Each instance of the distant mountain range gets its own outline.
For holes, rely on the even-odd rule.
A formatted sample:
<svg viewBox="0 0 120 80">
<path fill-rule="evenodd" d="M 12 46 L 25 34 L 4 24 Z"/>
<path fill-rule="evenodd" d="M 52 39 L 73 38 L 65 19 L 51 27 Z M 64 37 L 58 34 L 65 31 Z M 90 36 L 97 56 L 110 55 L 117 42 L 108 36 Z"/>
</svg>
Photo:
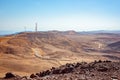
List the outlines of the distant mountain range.
<svg viewBox="0 0 120 80">
<path fill-rule="evenodd" d="M 0 31 L 0 37 L 2 35 L 6 35 L 16 33 L 13 31 Z"/>
<path fill-rule="evenodd" d="M 98 30 L 94 31 L 83 31 L 79 33 L 120 33 L 120 30 Z"/>
<path fill-rule="evenodd" d="M 78 33 L 88 34 L 89 33 L 89 34 L 93 34 L 93 33 L 120 33 L 120 30 L 96 30 L 96 31 L 77 31 Z M 19 33 L 19 31 L 0 31 L 0 36 L 3 36 L 3 35 L 16 34 L 16 33 Z M 69 31 L 67 31 L 67 32 L 77 32 L 73 30 L 69 30 Z M 59 32 L 59 31 L 56 30 L 52 30 L 52 32 L 56 32 L 56 31 Z M 27 32 L 31 32 L 31 31 L 27 31 Z M 63 31 L 60 31 L 60 32 L 63 32 Z M 44 32 L 44 31 L 43 32 Z M 66 32 L 66 31 L 65 32 Z"/>
</svg>

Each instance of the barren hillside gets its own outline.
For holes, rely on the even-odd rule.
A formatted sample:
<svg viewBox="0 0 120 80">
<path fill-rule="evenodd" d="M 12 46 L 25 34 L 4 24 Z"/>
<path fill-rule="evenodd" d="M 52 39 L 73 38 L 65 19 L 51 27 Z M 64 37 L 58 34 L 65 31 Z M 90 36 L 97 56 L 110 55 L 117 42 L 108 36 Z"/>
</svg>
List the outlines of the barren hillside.
<svg viewBox="0 0 120 80">
<path fill-rule="evenodd" d="M 96 60 L 106 60 L 119 61 L 120 59 L 120 52 L 118 47 L 117 51 L 115 48 L 111 48 L 108 46 L 113 44 L 112 43 L 120 41 L 120 35 L 118 34 L 84 34 L 78 33 L 74 31 L 67 31 L 63 32 L 59 31 L 50 31 L 46 32 L 24 32 L 17 34 L 5 36 L 0 37 L 0 67 L 1 71 L 0 76 L 2 76 L 7 72 L 13 72 L 20 75 L 29 75 L 29 74 L 44 70 L 48 69 L 52 67 L 57 67 L 64 64 L 69 63 L 80 62 L 85 61 L 90 62 Z M 114 47 L 116 46 L 117 47 L 115 44 Z"/>
</svg>

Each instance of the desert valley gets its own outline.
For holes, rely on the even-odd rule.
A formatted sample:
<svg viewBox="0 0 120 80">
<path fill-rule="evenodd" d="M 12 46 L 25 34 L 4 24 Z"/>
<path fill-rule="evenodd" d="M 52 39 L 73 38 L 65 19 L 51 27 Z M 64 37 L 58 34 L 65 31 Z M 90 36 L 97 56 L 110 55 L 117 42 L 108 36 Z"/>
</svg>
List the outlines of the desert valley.
<svg viewBox="0 0 120 80">
<path fill-rule="evenodd" d="M 84 32 L 66 31 L 48 31 L 44 32 L 22 32 L 20 33 L 3 36 L 0 37 L 0 77 L 4 77 L 7 72 L 11 72 L 14 74 L 16 74 L 22 76 L 28 76 L 32 74 L 33 73 L 41 72 L 49 69 L 53 67 L 57 67 L 67 64 L 65 63 L 69 63 L 73 64 L 79 62 L 85 62 L 90 63 L 96 61 L 102 60 L 103 61 L 109 61 L 118 62 L 119 64 L 120 58 L 120 34 L 118 33 L 100 33 Z"/>
</svg>

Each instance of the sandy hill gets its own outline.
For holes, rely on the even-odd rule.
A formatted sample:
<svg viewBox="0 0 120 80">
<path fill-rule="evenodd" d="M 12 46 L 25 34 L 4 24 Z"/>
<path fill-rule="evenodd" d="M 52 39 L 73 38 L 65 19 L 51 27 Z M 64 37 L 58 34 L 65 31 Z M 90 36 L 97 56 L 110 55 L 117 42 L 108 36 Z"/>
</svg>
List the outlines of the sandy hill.
<svg viewBox="0 0 120 80">
<path fill-rule="evenodd" d="M 29 74 L 44 70 L 48 69 L 52 67 L 55 67 L 68 63 L 80 62 L 85 61 L 89 62 L 100 59 L 105 60 L 111 60 L 116 61 L 120 60 L 120 56 L 119 51 L 116 52 L 111 49 L 108 48 L 108 45 L 114 42 L 120 41 L 120 35 L 116 34 L 117 35 L 103 34 L 81 34 L 74 31 L 49 31 L 47 32 L 24 32 L 16 34 L 5 36 L 0 37 L 0 67 L 1 71 L 0 76 L 2 76 L 7 72 L 13 72 L 20 75 L 29 75 Z"/>
</svg>

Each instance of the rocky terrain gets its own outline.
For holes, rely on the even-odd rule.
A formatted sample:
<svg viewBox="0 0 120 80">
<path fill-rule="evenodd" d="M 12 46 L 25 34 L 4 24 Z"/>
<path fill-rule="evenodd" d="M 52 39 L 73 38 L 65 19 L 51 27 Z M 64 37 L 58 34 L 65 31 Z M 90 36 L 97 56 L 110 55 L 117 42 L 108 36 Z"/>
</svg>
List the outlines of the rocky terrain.
<svg viewBox="0 0 120 80">
<path fill-rule="evenodd" d="M 118 33 L 88 33 L 80 33 L 73 31 L 48 31 L 46 32 L 23 32 L 15 34 L 5 36 L 1 36 L 0 39 L 0 77 L 3 77 L 5 73 L 9 72 L 13 72 L 21 76 L 27 75 L 27 76 L 33 73 L 35 73 L 39 71 L 42 71 L 50 69 L 52 67 L 58 67 L 67 63 L 85 62 L 89 62 L 89 63 L 96 60 L 109 60 L 117 62 L 120 61 L 120 47 L 119 43 L 120 39 L 120 34 Z"/>
<path fill-rule="evenodd" d="M 25 76 L 21 77 L 17 75 L 15 75 L 11 73 L 6 73 L 5 77 L 1 79 L 0 80 L 120 80 L 120 62 L 103 61 L 102 61 L 100 61 L 102 60 L 96 61 L 89 63 L 83 62 L 79 63 L 75 63 L 71 64 L 67 63 L 66 65 L 61 65 L 63 66 L 57 67 L 58 68 L 52 67 L 51 69 L 41 72 L 37 72 L 39 73 L 32 74 L 29 76 Z"/>
</svg>

